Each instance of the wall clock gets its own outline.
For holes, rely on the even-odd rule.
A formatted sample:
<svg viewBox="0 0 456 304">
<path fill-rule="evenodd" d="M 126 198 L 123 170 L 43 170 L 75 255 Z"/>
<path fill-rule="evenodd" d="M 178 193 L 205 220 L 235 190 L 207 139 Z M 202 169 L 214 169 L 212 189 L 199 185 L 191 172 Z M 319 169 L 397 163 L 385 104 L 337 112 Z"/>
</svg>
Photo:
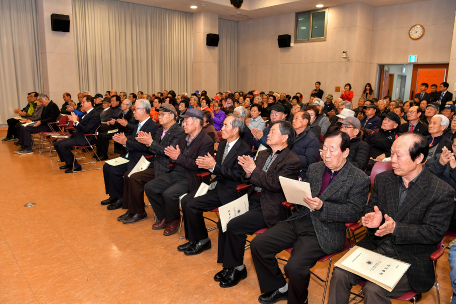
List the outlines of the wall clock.
<svg viewBox="0 0 456 304">
<path fill-rule="evenodd" d="M 416 40 L 420 39 L 424 34 L 425 32 L 425 30 L 423 26 L 419 24 L 416 24 L 411 27 L 409 31 L 409 35 L 411 39 Z"/>
</svg>

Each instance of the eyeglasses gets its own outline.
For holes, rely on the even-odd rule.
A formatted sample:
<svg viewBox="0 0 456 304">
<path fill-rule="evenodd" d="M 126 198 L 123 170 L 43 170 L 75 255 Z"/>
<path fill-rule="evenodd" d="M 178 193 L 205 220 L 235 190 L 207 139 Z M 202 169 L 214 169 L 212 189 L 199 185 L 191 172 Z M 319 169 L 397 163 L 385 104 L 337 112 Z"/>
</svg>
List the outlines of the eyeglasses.
<svg viewBox="0 0 456 304">
<path fill-rule="evenodd" d="M 355 128 L 353 126 L 349 126 L 343 125 L 339 128 L 342 130 L 343 129 L 348 129 Z"/>
</svg>

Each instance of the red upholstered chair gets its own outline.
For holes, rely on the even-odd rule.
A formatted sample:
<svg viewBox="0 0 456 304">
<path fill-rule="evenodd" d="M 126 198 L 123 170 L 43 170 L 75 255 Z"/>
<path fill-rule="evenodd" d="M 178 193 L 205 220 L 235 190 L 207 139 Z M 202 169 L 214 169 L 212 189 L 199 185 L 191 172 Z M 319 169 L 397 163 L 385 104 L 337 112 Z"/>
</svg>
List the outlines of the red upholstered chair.
<svg viewBox="0 0 456 304">
<path fill-rule="evenodd" d="M 322 142 L 324 141 L 324 135 L 321 134 L 319 137 L 319 141 Z"/>
<path fill-rule="evenodd" d="M 385 171 L 392 170 L 392 163 L 390 162 L 376 162 L 372 169 L 370 179 L 371 177 L 371 185 L 373 186 L 376 175 L 380 173 Z"/>
<path fill-rule="evenodd" d="M 219 142 L 223 141 L 222 132 L 220 131 L 216 131 L 217 133 L 218 139 L 219 137 Z"/>
</svg>

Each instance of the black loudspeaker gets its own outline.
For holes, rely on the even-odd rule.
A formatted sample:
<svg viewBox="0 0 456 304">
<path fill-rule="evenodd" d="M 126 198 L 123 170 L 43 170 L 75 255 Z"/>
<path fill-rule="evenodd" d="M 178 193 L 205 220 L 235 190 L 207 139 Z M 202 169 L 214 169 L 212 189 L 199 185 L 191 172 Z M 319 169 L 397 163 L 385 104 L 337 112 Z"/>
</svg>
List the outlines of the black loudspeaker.
<svg viewBox="0 0 456 304">
<path fill-rule="evenodd" d="M 285 34 L 283 35 L 279 35 L 278 38 L 278 44 L 279 48 L 291 47 L 291 35 Z"/>
<path fill-rule="evenodd" d="M 219 39 L 219 35 L 217 34 L 209 34 L 211 33 L 207 34 L 206 43 L 207 47 L 208 46 L 218 47 Z"/>
<path fill-rule="evenodd" d="M 53 14 L 51 14 L 51 27 L 52 31 L 67 32 L 71 31 L 70 30 L 70 19 L 69 15 Z"/>
<path fill-rule="evenodd" d="M 235 8 L 240 9 L 241 5 L 242 7 L 243 1 L 244 0 L 230 0 L 231 3 Z"/>
</svg>

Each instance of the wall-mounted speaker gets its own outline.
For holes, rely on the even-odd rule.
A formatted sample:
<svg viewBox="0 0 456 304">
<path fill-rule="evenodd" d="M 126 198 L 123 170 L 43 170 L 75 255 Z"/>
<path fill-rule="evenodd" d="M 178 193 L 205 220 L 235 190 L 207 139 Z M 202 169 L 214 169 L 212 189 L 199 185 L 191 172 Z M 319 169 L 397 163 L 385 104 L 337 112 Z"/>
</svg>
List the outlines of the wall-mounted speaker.
<svg viewBox="0 0 456 304">
<path fill-rule="evenodd" d="M 285 34 L 283 35 L 279 35 L 278 38 L 278 44 L 279 48 L 291 47 L 291 35 Z"/>
<path fill-rule="evenodd" d="M 231 3 L 235 8 L 240 9 L 241 5 L 242 7 L 243 1 L 244 0 L 230 0 Z"/>
<path fill-rule="evenodd" d="M 53 14 L 51 14 L 51 27 L 52 31 L 69 32 L 70 30 L 70 19 L 69 15 Z"/>
<path fill-rule="evenodd" d="M 219 36 L 218 34 L 214 34 L 208 33 L 206 39 L 206 45 L 209 46 L 218 47 L 219 40 Z"/>
</svg>

